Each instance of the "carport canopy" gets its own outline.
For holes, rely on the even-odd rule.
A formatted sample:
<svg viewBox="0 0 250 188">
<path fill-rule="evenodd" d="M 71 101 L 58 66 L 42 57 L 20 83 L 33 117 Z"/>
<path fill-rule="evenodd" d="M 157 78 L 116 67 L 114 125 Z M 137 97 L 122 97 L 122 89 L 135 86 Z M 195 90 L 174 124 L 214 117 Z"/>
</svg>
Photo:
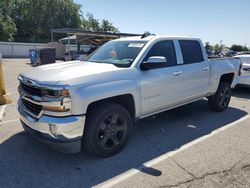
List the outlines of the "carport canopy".
<svg viewBox="0 0 250 188">
<path fill-rule="evenodd" d="M 65 39 L 66 40 L 67 38 L 67 43 L 70 44 L 70 41 L 75 39 L 74 43 L 81 44 L 93 44 L 98 46 L 104 44 L 105 42 L 119 38 L 135 36 L 142 36 L 142 34 L 121 33 L 118 33 L 106 31 L 91 31 L 82 29 L 72 28 L 64 28 L 60 29 L 51 29 L 52 42 L 54 33 L 66 34 L 69 36 L 62 39 L 61 42 L 66 43 Z M 75 34 L 75 38 L 74 36 Z"/>
</svg>

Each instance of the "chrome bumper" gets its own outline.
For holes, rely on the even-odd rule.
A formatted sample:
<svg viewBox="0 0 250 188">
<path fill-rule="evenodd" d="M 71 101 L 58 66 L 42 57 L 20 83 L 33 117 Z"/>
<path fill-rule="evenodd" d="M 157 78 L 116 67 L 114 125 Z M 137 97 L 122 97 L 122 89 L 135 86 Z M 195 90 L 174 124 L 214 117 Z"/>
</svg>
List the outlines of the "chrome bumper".
<svg viewBox="0 0 250 188">
<path fill-rule="evenodd" d="M 54 149 L 59 150 L 63 152 L 70 153 L 75 153 L 81 151 L 81 142 L 84 128 L 85 120 L 85 115 L 79 116 L 59 117 L 55 117 L 43 115 L 38 119 L 33 117 L 28 114 L 23 110 L 21 105 L 18 105 L 18 110 L 20 114 L 20 119 L 26 131 L 30 133 L 34 137 L 41 141 L 51 145 Z M 73 145 L 70 143 L 74 143 Z"/>
</svg>

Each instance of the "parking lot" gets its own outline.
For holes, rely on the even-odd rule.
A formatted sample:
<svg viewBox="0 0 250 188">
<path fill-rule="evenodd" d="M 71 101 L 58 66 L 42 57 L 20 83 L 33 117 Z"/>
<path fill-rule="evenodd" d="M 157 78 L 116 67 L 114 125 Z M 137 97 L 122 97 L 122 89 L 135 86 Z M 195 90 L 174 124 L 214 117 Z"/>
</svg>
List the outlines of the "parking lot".
<svg viewBox="0 0 250 188">
<path fill-rule="evenodd" d="M 30 65 L 28 59 L 4 59 L 3 64 L 5 83 L 7 92 L 11 94 L 13 102 L 6 106 L 5 112 L 0 125 L 0 187 L 90 187 L 94 186 L 107 187 L 210 187 L 250 187 L 250 88 L 239 88 L 234 90 L 230 105 L 227 111 L 220 113 L 210 111 L 206 99 L 138 121 L 135 125 L 133 134 L 127 146 L 118 154 L 109 158 L 101 159 L 93 156 L 86 151 L 78 154 L 64 154 L 54 151 L 47 146 L 36 141 L 24 133 L 18 118 L 16 107 L 18 96 L 17 88 L 18 84 L 17 78 L 18 74 L 24 71 L 34 69 Z"/>
</svg>

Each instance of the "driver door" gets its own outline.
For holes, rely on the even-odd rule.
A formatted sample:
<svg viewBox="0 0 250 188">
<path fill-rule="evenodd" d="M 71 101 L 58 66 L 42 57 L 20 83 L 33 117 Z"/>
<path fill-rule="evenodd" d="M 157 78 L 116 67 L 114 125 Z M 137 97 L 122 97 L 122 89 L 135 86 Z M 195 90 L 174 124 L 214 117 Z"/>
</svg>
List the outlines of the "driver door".
<svg viewBox="0 0 250 188">
<path fill-rule="evenodd" d="M 145 115 L 162 110 L 169 107 L 173 106 L 177 103 L 180 96 L 181 84 L 184 78 L 179 74 L 179 67 L 177 61 L 175 47 L 173 40 L 163 40 L 165 41 L 160 41 L 154 44 L 143 61 L 147 61 L 149 57 L 156 56 L 160 56 L 165 57 L 167 61 L 164 66 L 150 69 L 148 70 L 141 70 L 141 100 L 142 98 L 141 104 L 142 108 L 141 115 Z"/>
</svg>

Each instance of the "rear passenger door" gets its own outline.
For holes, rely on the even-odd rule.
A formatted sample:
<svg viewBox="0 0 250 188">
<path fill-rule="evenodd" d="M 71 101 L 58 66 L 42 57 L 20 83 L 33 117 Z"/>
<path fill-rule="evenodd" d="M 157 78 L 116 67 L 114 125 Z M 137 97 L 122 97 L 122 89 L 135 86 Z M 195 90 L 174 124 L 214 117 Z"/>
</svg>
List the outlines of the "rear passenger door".
<svg viewBox="0 0 250 188">
<path fill-rule="evenodd" d="M 182 56 L 183 63 L 180 67 L 180 70 L 182 74 L 183 79 L 182 84 L 182 91 L 183 95 L 182 98 L 183 102 L 202 97 L 207 94 L 207 93 L 209 89 L 210 69 L 210 65 L 208 61 L 204 59 L 203 52 L 201 47 L 202 43 L 197 40 L 178 40 L 179 48 L 181 52 Z"/>
</svg>

